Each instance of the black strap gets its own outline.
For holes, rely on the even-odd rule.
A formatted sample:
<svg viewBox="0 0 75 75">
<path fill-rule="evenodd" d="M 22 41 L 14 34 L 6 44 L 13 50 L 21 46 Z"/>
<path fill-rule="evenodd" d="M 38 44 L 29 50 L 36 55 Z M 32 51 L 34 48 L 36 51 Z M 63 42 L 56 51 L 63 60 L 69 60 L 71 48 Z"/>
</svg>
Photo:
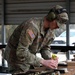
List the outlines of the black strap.
<svg viewBox="0 0 75 75">
<path fill-rule="evenodd" d="M 68 13 L 67 12 L 67 10 L 63 8 L 55 10 L 56 15 L 57 14 L 60 14 L 64 12 Z"/>
<path fill-rule="evenodd" d="M 64 8 L 58 9 L 53 8 L 51 9 L 50 10 L 48 14 L 51 12 L 54 12 L 56 14 L 60 14 L 64 12 L 68 13 L 66 12 L 68 11 Z"/>
</svg>

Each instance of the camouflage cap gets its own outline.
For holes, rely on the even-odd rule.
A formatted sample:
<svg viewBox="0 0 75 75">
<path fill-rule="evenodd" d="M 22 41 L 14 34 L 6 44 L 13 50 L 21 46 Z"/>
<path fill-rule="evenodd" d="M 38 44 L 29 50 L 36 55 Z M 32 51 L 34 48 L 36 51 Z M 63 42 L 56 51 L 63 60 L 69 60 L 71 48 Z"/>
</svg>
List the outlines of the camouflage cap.
<svg viewBox="0 0 75 75">
<path fill-rule="evenodd" d="M 58 9 L 64 8 L 62 6 L 58 5 L 56 5 L 55 7 L 56 11 Z"/>
<path fill-rule="evenodd" d="M 55 8 L 58 14 L 57 13 L 57 18 L 60 18 L 67 20 L 66 21 L 70 18 L 68 18 L 67 10 L 61 6 L 60 5 L 56 5 Z M 58 16 L 59 16 L 60 17 L 58 17 Z"/>
<path fill-rule="evenodd" d="M 63 27 L 68 20 L 69 20 L 68 16 L 67 11 L 66 9 L 59 5 L 56 5 L 55 8 L 58 12 L 57 17 L 57 24 L 59 28 L 63 28 Z"/>
<path fill-rule="evenodd" d="M 66 21 L 69 20 L 68 15 L 68 14 L 64 12 L 60 14 L 59 13 L 60 18 L 66 20 Z"/>
</svg>

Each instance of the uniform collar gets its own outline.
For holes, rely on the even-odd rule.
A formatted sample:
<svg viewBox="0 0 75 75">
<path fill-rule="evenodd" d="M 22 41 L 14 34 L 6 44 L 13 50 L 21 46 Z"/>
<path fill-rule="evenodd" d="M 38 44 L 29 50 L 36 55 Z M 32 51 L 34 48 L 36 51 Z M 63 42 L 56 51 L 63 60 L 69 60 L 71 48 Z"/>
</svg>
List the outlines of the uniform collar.
<svg viewBox="0 0 75 75">
<path fill-rule="evenodd" d="M 44 19 L 42 19 L 40 27 L 40 32 L 44 37 L 45 33 L 45 32 L 43 28 L 44 24 Z"/>
</svg>

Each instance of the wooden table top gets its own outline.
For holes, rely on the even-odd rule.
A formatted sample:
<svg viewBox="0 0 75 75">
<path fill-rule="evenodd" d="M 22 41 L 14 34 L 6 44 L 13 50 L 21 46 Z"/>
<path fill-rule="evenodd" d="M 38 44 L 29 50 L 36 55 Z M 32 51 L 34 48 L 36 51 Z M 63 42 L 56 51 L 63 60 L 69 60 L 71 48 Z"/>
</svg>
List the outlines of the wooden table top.
<svg viewBox="0 0 75 75">
<path fill-rule="evenodd" d="M 75 75 L 75 66 L 68 66 L 67 68 L 68 72 L 66 72 L 63 74 L 60 75 Z"/>
</svg>

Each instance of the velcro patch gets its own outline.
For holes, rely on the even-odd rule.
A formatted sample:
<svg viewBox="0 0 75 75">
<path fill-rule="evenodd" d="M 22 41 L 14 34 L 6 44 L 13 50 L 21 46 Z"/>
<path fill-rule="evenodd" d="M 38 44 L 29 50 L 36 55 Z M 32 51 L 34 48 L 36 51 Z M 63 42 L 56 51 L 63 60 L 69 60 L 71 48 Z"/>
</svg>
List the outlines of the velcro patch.
<svg viewBox="0 0 75 75">
<path fill-rule="evenodd" d="M 27 30 L 29 35 L 30 35 L 31 38 L 35 38 L 35 36 L 32 30 L 29 29 Z"/>
</svg>

